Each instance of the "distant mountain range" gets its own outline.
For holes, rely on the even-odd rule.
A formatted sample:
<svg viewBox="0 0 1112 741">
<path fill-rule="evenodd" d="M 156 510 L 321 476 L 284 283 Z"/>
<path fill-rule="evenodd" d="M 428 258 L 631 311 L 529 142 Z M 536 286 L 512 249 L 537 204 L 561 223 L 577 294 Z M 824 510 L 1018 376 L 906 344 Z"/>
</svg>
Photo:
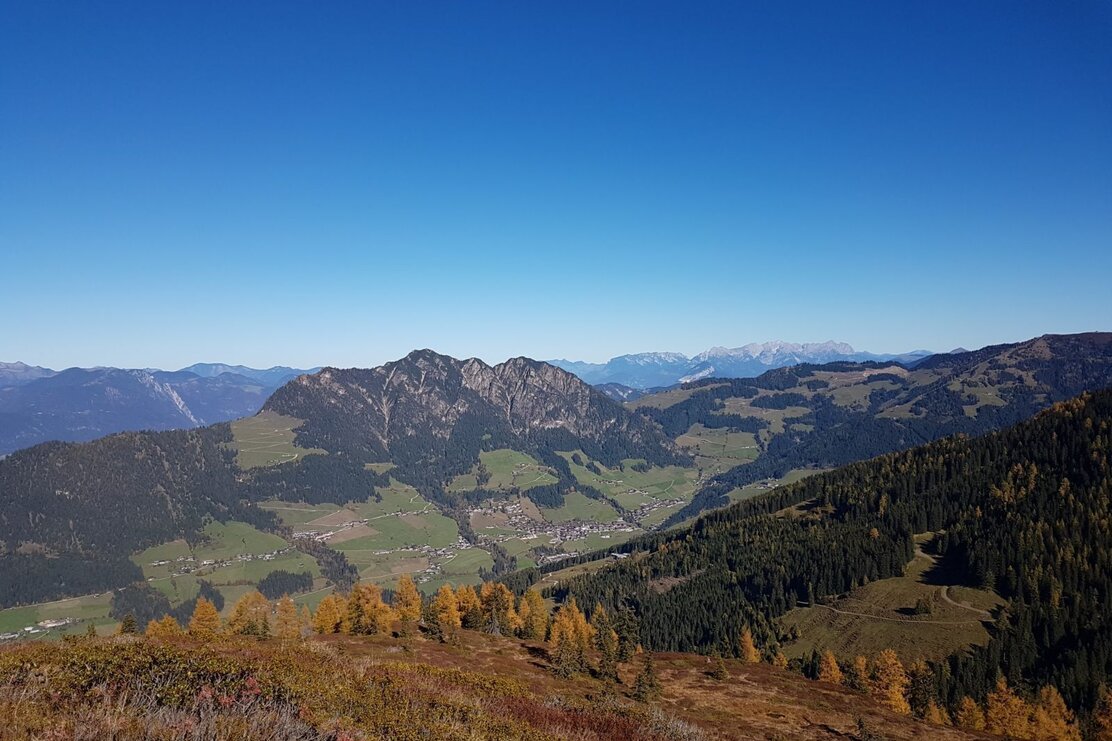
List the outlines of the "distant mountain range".
<svg viewBox="0 0 1112 741">
<path fill-rule="evenodd" d="M 277 387 L 308 371 L 284 367 L 257 369 L 219 364 L 197 364 L 175 372 L 154 369 L 72 368 L 61 371 L 18 363 L 0 363 L 0 455 L 49 440 L 84 441 L 125 430 L 163 430 L 196 427 L 254 414 Z"/>
<path fill-rule="evenodd" d="M 819 343 L 796 343 L 772 341 L 763 343 L 750 343 L 737 348 L 713 347 L 692 357 L 672 352 L 652 352 L 618 356 L 605 363 L 593 363 L 560 359 L 547 361 L 574 374 L 592 385 L 617 384 L 635 389 L 665 387 L 706 378 L 752 378 L 772 369 L 807 363 L 814 364 L 843 361 L 863 362 L 872 361 L 896 361 L 910 366 L 933 354 L 923 349 L 900 354 L 878 354 L 856 350 L 847 343 L 831 341 Z"/>
</svg>

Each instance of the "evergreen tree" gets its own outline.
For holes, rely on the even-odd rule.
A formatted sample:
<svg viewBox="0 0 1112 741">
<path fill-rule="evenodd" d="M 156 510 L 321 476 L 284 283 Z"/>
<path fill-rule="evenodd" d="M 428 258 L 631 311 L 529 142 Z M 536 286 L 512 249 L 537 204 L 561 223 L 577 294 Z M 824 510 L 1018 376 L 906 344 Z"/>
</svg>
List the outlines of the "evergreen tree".
<svg viewBox="0 0 1112 741">
<path fill-rule="evenodd" d="M 97 635 L 95 624 L 91 622 L 89 622 L 86 629 L 86 637 L 96 637 Z"/>
<path fill-rule="evenodd" d="M 633 698 L 641 702 L 647 702 L 656 699 L 660 694 L 660 683 L 656 673 L 653 657 L 651 653 L 645 653 L 642 670 L 636 677 L 633 688 Z"/>
<path fill-rule="evenodd" d="M 1092 737 L 1094 741 L 1112 741 L 1112 693 L 1105 687 L 1101 687 L 1098 700 L 1090 720 Z"/>
<path fill-rule="evenodd" d="M 187 629 L 190 636 L 207 641 L 213 640 L 219 636 L 222 628 L 221 618 L 213 603 L 201 596 L 197 601 Z"/>
<path fill-rule="evenodd" d="M 726 665 L 721 655 L 715 655 L 713 658 L 713 664 L 711 672 L 711 677 L 719 681 L 723 681 L 729 678 L 729 674 Z"/>
<path fill-rule="evenodd" d="M 624 605 L 620 605 L 616 612 L 613 623 L 614 629 L 618 636 L 617 659 L 619 663 L 629 662 L 636 653 L 640 644 L 639 629 L 639 622 L 633 611 Z"/>
<path fill-rule="evenodd" d="M 869 668 L 867 658 L 858 654 L 854 659 L 852 664 L 846 677 L 846 684 L 851 688 L 859 692 L 870 694 L 872 690 Z"/>
<path fill-rule="evenodd" d="M 500 582 L 484 582 L 481 588 L 480 597 L 483 614 L 483 626 L 487 632 L 497 635 L 511 636 L 516 634 L 519 624 L 514 605 L 514 598 L 513 594 L 506 585 Z"/>
<path fill-rule="evenodd" d="M 613 629 L 608 614 L 600 603 L 596 605 L 592 613 L 590 626 L 593 634 L 594 646 L 599 653 L 598 674 L 601 679 L 618 682 L 617 661 L 617 649 L 618 637 Z"/>
<path fill-rule="evenodd" d="M 138 634 L 138 624 L 134 615 L 129 612 L 122 620 L 117 633 L 120 635 L 131 635 Z"/>
</svg>

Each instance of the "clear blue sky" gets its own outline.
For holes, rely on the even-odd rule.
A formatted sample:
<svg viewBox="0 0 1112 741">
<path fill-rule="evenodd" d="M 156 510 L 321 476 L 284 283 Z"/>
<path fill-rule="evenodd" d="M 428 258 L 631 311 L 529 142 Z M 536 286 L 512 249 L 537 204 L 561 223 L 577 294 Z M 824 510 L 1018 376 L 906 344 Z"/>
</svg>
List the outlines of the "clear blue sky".
<svg viewBox="0 0 1112 741">
<path fill-rule="evenodd" d="M 875 352 L 977 346 L 1046 333 L 1112 328 L 1112 6 L 1107 2 L 650 3 L 646 2 L 58 2 L 5 2 L 0 44 L 0 357 L 48 365 L 176 366 L 214 360 L 260 365 L 373 365 L 425 345 L 457 356 L 601 359 L 633 350 L 685 351 L 776 338 L 797 341 L 838 339 Z"/>
</svg>

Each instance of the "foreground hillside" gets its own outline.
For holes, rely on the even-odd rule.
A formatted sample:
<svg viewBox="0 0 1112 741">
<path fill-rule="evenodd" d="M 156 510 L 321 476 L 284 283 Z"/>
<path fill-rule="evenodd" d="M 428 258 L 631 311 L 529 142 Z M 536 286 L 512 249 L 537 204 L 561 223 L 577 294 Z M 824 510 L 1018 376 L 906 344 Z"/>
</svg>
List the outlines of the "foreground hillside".
<svg viewBox="0 0 1112 741">
<path fill-rule="evenodd" d="M 934 560 L 935 583 L 979 589 L 990 601 L 969 607 L 963 623 L 980 620 L 988 626 L 987 642 L 928 663 L 929 697 L 954 711 L 963 696 L 985 699 L 1002 673 L 1011 685 L 1035 690 L 1053 685 L 1076 710 L 1092 709 L 1112 674 L 1112 626 L 1106 618 L 1112 587 L 1112 514 L 1112 390 L 1067 401 L 1007 430 L 974 439 L 955 437 L 819 475 L 707 515 L 690 527 L 633 541 L 615 549 L 632 556 L 582 575 L 562 577 L 551 591 L 557 597 L 575 596 L 583 605 L 599 601 L 610 609 L 630 605 L 640 614 L 644 644 L 654 649 L 738 651 L 733 637 L 742 625 L 751 627 L 759 645 L 771 652 L 799 637 L 779 620 L 800 605 L 816 605 L 826 597 L 884 592 L 926 546 Z M 933 604 L 906 604 L 906 619 L 930 622 Z M 521 576 L 531 581 L 547 576 L 535 572 Z M 853 655 L 841 655 L 844 666 L 854 661 Z M 921 536 L 933 533 L 933 544 Z"/>
<path fill-rule="evenodd" d="M 639 702 L 630 697 L 643 656 L 621 667 L 621 684 L 612 685 L 588 676 L 561 679 L 551 670 L 546 645 L 465 631 L 457 646 L 419 638 L 334 636 L 294 642 L 233 637 L 204 644 L 185 636 L 162 640 L 137 638 L 77 639 L 64 644 L 28 644 L 0 650 L 0 725 L 11 738 L 130 739 L 538 739 L 689 741 L 741 739 L 959 739 L 980 736 L 962 730 L 929 725 L 889 712 L 861 693 L 806 679 L 767 665 L 725 661 L 726 676 L 712 677 L 707 658 L 685 654 L 658 654 L 653 657 L 662 692 L 657 698 Z"/>
</svg>

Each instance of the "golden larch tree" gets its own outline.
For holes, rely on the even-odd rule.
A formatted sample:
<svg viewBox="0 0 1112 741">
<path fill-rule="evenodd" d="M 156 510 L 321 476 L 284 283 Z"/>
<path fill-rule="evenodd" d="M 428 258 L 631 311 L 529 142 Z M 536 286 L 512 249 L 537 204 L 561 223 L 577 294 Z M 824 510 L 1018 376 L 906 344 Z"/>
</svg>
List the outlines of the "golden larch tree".
<svg viewBox="0 0 1112 741">
<path fill-rule="evenodd" d="M 1100 691 L 1100 695 L 1091 717 L 1091 728 L 1092 738 L 1096 741 L 1112 741 L 1112 692 L 1102 687 Z"/>
<path fill-rule="evenodd" d="M 1080 741 L 1081 735 L 1073 714 L 1066 705 L 1061 695 L 1055 687 L 1048 685 L 1040 690 L 1031 718 L 1031 736 L 1040 741 Z"/>
<path fill-rule="evenodd" d="M 296 605 L 288 595 L 284 595 L 277 603 L 275 611 L 275 626 L 274 633 L 276 637 L 282 640 L 296 640 L 301 639 L 302 621 Z"/>
<path fill-rule="evenodd" d="M 483 608 L 482 603 L 474 588 L 470 585 L 461 585 L 456 592 L 458 609 L 460 613 L 463 629 L 478 630 L 483 628 Z"/>
<path fill-rule="evenodd" d="M 346 632 L 355 635 L 384 634 L 389 633 L 396 616 L 392 608 L 383 601 L 380 587 L 372 583 L 360 582 L 354 586 L 348 598 L 345 626 Z"/>
<path fill-rule="evenodd" d="M 773 654 L 771 662 L 772 665 L 778 668 L 783 669 L 787 668 L 788 664 L 788 660 L 785 654 L 778 648 Z"/>
<path fill-rule="evenodd" d="M 959 726 L 970 730 L 985 731 L 986 724 L 984 711 L 977 702 L 970 697 L 965 696 L 960 701 L 955 718 L 955 723 Z"/>
<path fill-rule="evenodd" d="M 145 631 L 146 637 L 161 638 L 166 638 L 181 635 L 183 631 L 175 618 L 170 615 L 165 615 L 162 619 L 149 621 Z"/>
<path fill-rule="evenodd" d="M 739 654 L 742 661 L 746 663 L 759 663 L 761 659 L 760 653 L 756 646 L 750 629 L 747 627 L 742 630 L 739 639 Z"/>
<path fill-rule="evenodd" d="M 922 718 L 926 721 L 933 724 L 947 726 L 951 725 L 951 720 L 946 710 L 933 701 L 929 701 Z"/>
<path fill-rule="evenodd" d="M 252 590 L 239 599 L 234 606 L 228 621 L 227 630 L 232 634 L 264 637 L 269 636 L 270 632 L 269 618 L 270 608 L 269 600 L 256 590 Z"/>
<path fill-rule="evenodd" d="M 409 574 L 403 574 L 398 581 L 393 601 L 393 607 L 401 626 L 402 635 L 408 635 L 415 632 L 421 618 L 422 610 L 422 599 L 412 578 Z"/>
<path fill-rule="evenodd" d="M 517 614 L 514 606 L 515 602 L 513 594 L 506 585 L 499 582 L 484 582 L 481 588 L 480 597 L 483 613 L 483 629 L 493 634 L 511 636 L 516 634 L 519 624 Z"/>
<path fill-rule="evenodd" d="M 553 662 L 557 672 L 562 676 L 569 676 L 574 673 L 587 671 L 588 667 L 586 655 L 591 642 L 591 628 L 582 612 L 578 608 L 575 598 L 572 598 L 558 609 L 553 621 L 549 640 L 552 647 Z"/>
<path fill-rule="evenodd" d="M 461 624 L 461 618 L 458 606 L 458 600 L 450 585 L 446 584 L 441 586 L 431 604 L 430 611 L 441 640 L 448 643 L 454 643 L 458 641 Z"/>
<path fill-rule="evenodd" d="M 892 711 L 903 714 L 910 714 L 911 709 L 907 697 L 907 693 L 910 682 L 908 675 L 897 655 L 892 649 L 886 649 L 878 655 L 874 669 L 874 692 Z"/>
<path fill-rule="evenodd" d="M 522 621 L 522 637 L 526 639 L 544 641 L 548 630 L 549 614 L 543 598 L 535 588 L 529 588 L 522 597 L 520 601 L 519 613 Z"/>
<path fill-rule="evenodd" d="M 211 601 L 203 597 L 198 597 L 196 604 L 187 628 L 189 635 L 202 640 L 213 640 L 220 634 L 222 627 L 220 615 Z"/>
<path fill-rule="evenodd" d="M 312 617 L 311 626 L 315 632 L 322 635 L 333 634 L 342 632 L 346 616 L 347 606 L 345 598 L 337 594 L 329 594 L 322 599 Z"/>
<path fill-rule="evenodd" d="M 1028 738 L 1030 730 L 1031 707 L 1009 687 L 1005 678 L 1001 676 L 997 681 L 996 688 L 987 696 L 985 713 L 986 729 L 989 733 L 1016 738 Z"/>
<path fill-rule="evenodd" d="M 829 650 L 823 652 L 820 660 L 819 667 L 818 680 L 840 685 L 844 682 L 844 675 L 833 653 Z"/>
</svg>

